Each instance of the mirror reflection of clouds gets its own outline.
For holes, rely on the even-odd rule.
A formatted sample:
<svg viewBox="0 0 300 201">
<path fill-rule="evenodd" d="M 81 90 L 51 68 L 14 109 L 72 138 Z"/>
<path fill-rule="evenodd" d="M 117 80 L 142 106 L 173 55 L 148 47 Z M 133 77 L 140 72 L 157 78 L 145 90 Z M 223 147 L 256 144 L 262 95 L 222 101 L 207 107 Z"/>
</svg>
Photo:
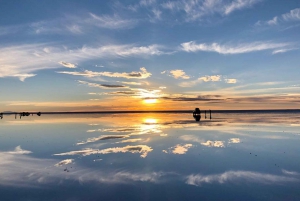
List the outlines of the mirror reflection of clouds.
<svg viewBox="0 0 300 201">
<path fill-rule="evenodd" d="M 56 116 L 64 123 L 57 121 L 52 121 L 53 116 L 32 117 L 24 118 L 25 122 L 18 124 L 19 128 L 27 135 L 37 137 L 39 132 L 31 133 L 33 127 L 37 128 L 44 124 L 48 125 L 45 129 L 51 131 L 59 125 L 63 129 L 68 129 L 75 124 L 79 127 L 71 131 L 79 135 L 65 134 L 72 136 L 72 142 L 65 141 L 63 147 L 57 151 L 54 144 L 49 144 L 51 155 L 41 157 L 37 153 L 21 143 L 21 139 L 15 138 L 20 143 L 0 153 L 0 167 L 1 185 L 32 186 L 55 184 L 62 181 L 67 182 L 95 182 L 115 184 L 120 183 L 124 184 L 136 182 L 159 183 L 163 182 L 167 183 L 175 179 L 184 183 L 200 187 L 208 184 L 221 185 L 237 184 L 241 182 L 258 183 L 265 185 L 286 184 L 300 183 L 299 170 L 294 166 L 281 162 L 279 172 L 277 166 L 271 167 L 269 173 L 254 167 L 267 164 L 262 161 L 249 165 L 249 159 L 240 153 L 253 151 L 271 154 L 278 152 L 260 146 L 263 142 L 259 140 L 265 140 L 271 144 L 279 143 L 278 139 L 285 140 L 290 144 L 300 140 L 298 127 L 293 118 L 290 123 L 284 116 L 281 125 L 273 124 L 271 119 L 267 119 L 268 123 L 261 122 L 258 124 L 250 118 L 248 122 L 244 119 L 241 124 L 231 117 L 227 119 L 215 114 L 213 121 L 207 121 L 193 122 L 191 115 L 179 114 L 130 114 L 128 115 L 93 115 L 70 117 Z M 202 171 L 201 167 L 206 167 L 200 161 L 204 159 L 210 161 L 214 159 L 225 160 L 215 154 L 215 151 L 227 157 L 229 161 L 231 157 L 228 153 L 237 150 L 236 157 L 245 162 L 245 166 L 240 166 L 233 171 L 234 163 L 227 166 L 221 164 L 218 171 Z M 190 169 L 183 171 L 174 166 L 162 169 L 156 167 L 162 163 L 174 163 L 174 160 L 180 162 L 187 160 L 191 165 Z M 1 122 L 4 126 L 0 129 L 8 129 L 0 133 L 5 138 L 5 133 L 9 133 L 9 128 L 17 125 L 9 123 L 14 120 L 9 119 Z M 148 164 L 149 170 L 145 171 L 143 166 L 133 167 L 138 164 Z M 290 155 L 299 148 L 289 145 Z M 284 146 L 279 146 L 277 150 L 285 150 Z M 97 165 L 102 168 L 98 169 L 89 163 Z M 24 167 L 20 173 L 15 173 L 20 171 L 20 167 Z M 235 119 L 242 118 L 238 114 Z M 49 135 L 45 139 L 49 139 L 53 136 Z M 188 157 L 194 157 L 192 162 Z M 31 143 L 32 148 L 37 146 Z M 195 158 L 196 153 L 199 158 Z M 275 159 L 279 161 L 284 159 Z"/>
</svg>

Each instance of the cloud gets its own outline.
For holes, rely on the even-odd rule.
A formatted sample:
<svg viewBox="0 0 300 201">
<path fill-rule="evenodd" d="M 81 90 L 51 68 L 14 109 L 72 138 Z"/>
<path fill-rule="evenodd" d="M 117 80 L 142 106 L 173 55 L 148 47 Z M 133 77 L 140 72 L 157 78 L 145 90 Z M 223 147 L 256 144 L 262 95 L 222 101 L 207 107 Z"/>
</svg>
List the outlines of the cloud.
<svg viewBox="0 0 300 201">
<path fill-rule="evenodd" d="M 90 87 L 96 87 L 106 89 L 122 88 L 127 88 L 127 86 L 122 85 L 118 85 L 104 84 L 90 83 L 92 82 L 80 81 L 81 80 L 77 81 L 81 84 L 82 84 L 86 85 Z"/>
<path fill-rule="evenodd" d="M 222 141 L 213 141 L 207 140 L 209 141 L 203 142 L 200 144 L 208 147 L 225 147 L 224 142 Z"/>
<path fill-rule="evenodd" d="M 244 9 L 252 7 L 255 4 L 260 2 L 262 0 L 235 0 L 227 3 L 227 2 L 220 0 L 205 0 L 199 1 L 191 0 L 188 0 L 184 1 L 168 1 L 161 4 L 162 8 L 175 12 L 183 13 L 186 21 L 191 22 L 189 21 L 203 20 L 203 18 L 207 17 L 211 17 L 217 15 L 217 14 L 222 16 L 231 14 L 235 11 Z"/>
<path fill-rule="evenodd" d="M 276 49 L 289 46 L 291 44 L 287 43 L 280 43 L 262 42 L 258 42 L 246 43 L 235 45 L 221 45 L 217 43 L 208 44 L 204 43 L 200 44 L 195 43 L 195 41 L 189 41 L 191 42 L 182 43 L 181 45 L 181 49 L 182 51 L 191 52 L 196 52 L 200 51 L 209 52 L 215 52 L 221 54 L 240 54 L 253 52 Z"/>
<path fill-rule="evenodd" d="M 64 160 L 63 160 L 55 164 L 56 168 L 57 167 L 64 165 L 70 164 L 75 160 L 71 159 L 66 159 Z"/>
<path fill-rule="evenodd" d="M 85 24 L 89 24 L 97 27 L 109 29 L 124 29 L 132 28 L 137 22 L 136 20 L 126 19 L 117 15 L 109 16 L 110 15 L 105 15 L 99 16 L 95 14 L 91 13 L 90 14 L 90 18 L 86 18 L 85 20 L 80 23 Z"/>
<path fill-rule="evenodd" d="M 299 172 L 284 170 L 286 169 L 282 169 L 282 172 L 285 174 L 293 176 L 300 176 L 300 173 Z"/>
<path fill-rule="evenodd" d="M 128 145 L 124 147 L 117 147 L 102 149 L 103 150 L 95 149 L 91 149 L 89 148 L 77 151 L 72 151 L 63 153 L 55 154 L 54 155 L 62 156 L 69 155 L 80 155 L 85 156 L 93 154 L 100 154 L 119 153 L 124 153 L 128 152 L 133 153 L 140 153 L 142 158 L 145 158 L 148 154 L 150 152 L 154 150 L 150 147 L 146 145 L 138 145 L 130 146 L 132 145 Z"/>
<path fill-rule="evenodd" d="M 58 62 L 58 63 L 68 68 L 76 68 L 76 65 L 74 64 L 62 61 Z"/>
<path fill-rule="evenodd" d="M 225 82 L 230 84 L 234 84 L 237 83 L 237 79 L 225 79 Z"/>
<path fill-rule="evenodd" d="M 121 183 L 124 184 L 131 183 L 135 181 L 156 183 L 165 181 L 161 178 L 173 173 L 157 172 L 152 171 L 148 172 L 131 172 L 123 170 L 119 171 L 108 169 L 107 170 L 96 168 L 90 168 L 83 166 L 77 163 L 75 168 L 72 169 L 67 173 L 61 169 L 66 167 L 56 166 L 52 164 L 58 164 L 59 160 L 49 159 L 43 159 L 31 157 L 27 155 L 23 155 L 7 154 L 0 151 L 0 186 L 10 186 L 22 188 L 47 187 L 51 184 L 56 185 L 62 182 L 77 182 L 81 184 L 88 182 L 93 182 L 111 184 Z M 19 170 L 21 166 L 22 171 Z"/>
<path fill-rule="evenodd" d="M 211 140 L 205 141 L 195 136 L 191 135 L 184 135 L 179 138 L 185 141 L 189 141 L 196 142 L 202 145 L 209 147 L 225 147 L 224 142 L 222 141 L 209 141 Z"/>
<path fill-rule="evenodd" d="M 194 145 L 190 144 L 188 144 L 182 145 L 178 144 L 176 146 L 169 148 L 174 150 L 172 150 L 173 155 L 174 154 L 185 154 L 188 150 L 190 148 Z"/>
<path fill-rule="evenodd" d="M 291 12 L 282 15 L 282 18 L 286 21 L 300 21 L 300 8 L 297 8 L 290 11 Z"/>
<path fill-rule="evenodd" d="M 198 78 L 198 80 L 200 80 L 206 82 L 214 82 L 221 81 L 221 75 L 214 75 L 212 76 L 206 76 Z"/>
<path fill-rule="evenodd" d="M 20 145 L 18 146 L 12 151 L 4 152 L 0 152 L 0 153 L 15 154 L 20 155 L 25 154 L 29 154 L 33 152 L 27 150 L 23 150 Z"/>
<path fill-rule="evenodd" d="M 265 25 L 269 26 L 273 26 L 290 22 L 299 21 L 300 21 L 300 8 L 295 8 L 297 9 L 290 10 L 290 12 L 283 14 L 282 15 L 273 17 L 271 20 L 263 21 L 259 20 L 261 21 L 256 22 L 255 26 L 265 26 Z"/>
<path fill-rule="evenodd" d="M 36 74 L 13 74 L 15 75 L 11 75 L 11 77 L 18 77 L 20 81 L 24 82 L 25 80 L 25 79 L 36 76 Z"/>
<path fill-rule="evenodd" d="M 267 174 L 249 171 L 228 171 L 221 174 L 206 175 L 206 176 L 200 174 L 192 175 L 187 176 L 186 181 L 187 184 L 191 185 L 200 186 L 206 183 L 210 184 L 211 183 L 217 183 L 222 184 L 228 182 L 232 182 L 237 183 L 244 182 L 259 183 L 271 185 L 278 184 L 278 185 L 283 183 L 292 182 L 299 182 L 299 179 L 290 177 Z"/>
<path fill-rule="evenodd" d="M 212 76 L 207 75 L 205 76 L 200 77 L 196 80 L 195 80 L 183 82 L 180 83 L 179 86 L 184 87 L 191 87 L 203 82 L 217 82 L 222 81 L 222 75 L 210 75 Z M 226 79 L 225 81 L 227 83 L 228 83 Z M 231 79 L 232 81 L 235 79 Z"/>
<path fill-rule="evenodd" d="M 118 78 L 137 79 L 145 79 L 151 76 L 152 74 L 148 72 L 147 71 L 145 67 L 141 67 L 139 72 L 135 71 L 128 73 L 122 72 L 124 73 L 112 72 L 97 72 L 86 70 L 82 72 L 76 72 L 62 71 L 58 71 L 57 73 L 73 75 L 79 76 L 90 77 L 95 77 L 102 76 Z"/>
<path fill-rule="evenodd" d="M 89 138 L 85 141 L 77 143 L 76 145 L 81 145 L 89 143 L 91 143 L 102 140 L 117 139 L 129 137 L 128 135 L 106 135 L 97 137 L 91 138 Z"/>
<path fill-rule="evenodd" d="M 222 96 L 216 95 L 201 95 L 197 96 L 191 95 L 173 95 L 169 96 L 165 96 L 161 97 L 162 99 L 176 101 L 199 101 L 208 102 L 213 101 L 226 100 L 221 97 Z"/>
<path fill-rule="evenodd" d="M 191 78 L 187 75 L 186 74 L 183 70 L 176 69 L 178 70 L 171 70 L 170 73 L 175 79 L 179 79 L 180 78 L 184 79 L 188 79 Z"/>
<path fill-rule="evenodd" d="M 240 143 L 240 139 L 238 138 L 233 138 L 229 139 L 228 143 Z"/>
<path fill-rule="evenodd" d="M 225 6 L 225 11 L 223 12 L 227 15 L 231 13 L 236 10 L 240 10 L 244 8 L 248 8 L 261 1 L 262 0 L 235 0 L 233 1 L 229 4 Z"/>
<path fill-rule="evenodd" d="M 132 85 L 139 86 L 137 85 L 142 85 L 142 83 L 136 82 L 122 82 L 122 84 Z"/>
<path fill-rule="evenodd" d="M 272 53 L 273 55 L 276 54 L 288 52 L 289 51 L 296 50 L 299 48 L 292 48 L 288 49 L 282 49 L 274 50 Z"/>
<path fill-rule="evenodd" d="M 20 145 L 16 147 L 13 151 L 1 152 L 0 153 L 15 154 L 21 155 L 24 154 L 30 154 L 33 152 L 31 151 L 30 151 L 22 149 Z"/>
<path fill-rule="evenodd" d="M 123 58 L 135 56 L 141 57 L 146 56 L 165 54 L 160 50 L 162 46 L 155 45 L 145 46 L 123 45 L 110 45 L 94 47 L 83 46 L 82 48 L 70 49 L 66 47 L 56 46 L 50 46 L 46 44 L 31 44 L 29 45 L 23 45 L 3 47 L 0 48 L 0 56 L 1 60 L 0 69 L 0 77 L 7 77 L 12 76 L 26 79 L 25 78 L 34 76 L 33 72 L 46 69 L 53 69 L 60 68 L 59 62 L 64 61 L 70 61 L 78 63 L 92 59 L 99 58 Z M 137 72 L 116 74 L 109 72 L 102 72 L 99 76 L 121 76 L 128 78 L 142 78 L 149 77 L 151 74 L 147 72 L 145 68 L 141 68 L 141 72 Z M 81 74 L 82 76 L 89 75 L 93 76 L 93 71 L 87 71 Z M 72 64 L 65 62 L 62 64 L 66 64 L 70 67 Z"/>
<path fill-rule="evenodd" d="M 132 143 L 137 142 L 143 140 L 140 138 L 134 138 L 136 139 L 131 139 L 123 140 L 119 142 L 116 143 Z"/>
</svg>

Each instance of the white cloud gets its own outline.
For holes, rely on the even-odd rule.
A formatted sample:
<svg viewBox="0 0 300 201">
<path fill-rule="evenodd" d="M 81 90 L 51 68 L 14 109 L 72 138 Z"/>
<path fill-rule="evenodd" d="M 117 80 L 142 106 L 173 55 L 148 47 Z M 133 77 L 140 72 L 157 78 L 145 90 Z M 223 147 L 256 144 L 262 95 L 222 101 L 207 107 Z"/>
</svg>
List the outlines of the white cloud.
<svg viewBox="0 0 300 201">
<path fill-rule="evenodd" d="M 233 138 L 229 139 L 228 143 L 240 143 L 240 139 L 238 138 Z"/>
<path fill-rule="evenodd" d="M 150 152 L 154 150 L 150 147 L 146 145 L 136 145 L 130 146 L 132 145 L 128 145 L 124 147 L 117 147 L 102 149 L 103 150 L 95 149 L 91 149 L 89 148 L 81 150 L 76 151 L 64 152 L 66 153 L 53 154 L 56 155 L 62 156 L 69 155 L 79 155 L 86 156 L 94 154 L 100 154 L 119 153 L 124 153 L 128 152 L 133 153 L 140 153 L 142 158 L 145 158 L 148 154 Z"/>
<path fill-rule="evenodd" d="M 231 13 L 236 10 L 240 10 L 246 8 L 248 8 L 261 1 L 262 0 L 235 0 L 233 1 L 229 4 L 225 6 L 225 11 L 223 12 L 227 15 Z"/>
<path fill-rule="evenodd" d="M 81 24 L 88 24 L 102 28 L 113 29 L 117 29 L 132 28 L 137 22 L 136 20 L 132 20 L 123 18 L 117 15 L 112 16 L 106 15 L 99 16 L 95 14 L 91 13 L 90 14 L 90 18 L 87 18 L 82 21 L 81 20 Z"/>
<path fill-rule="evenodd" d="M 68 62 L 61 61 L 59 62 L 58 63 L 68 68 L 76 68 L 76 65 Z"/>
<path fill-rule="evenodd" d="M 111 45 L 95 47 L 89 47 L 85 46 L 78 49 L 69 49 L 65 47 L 53 46 L 49 46 L 46 44 L 33 44 L 29 45 L 24 45 L 5 47 L 0 48 L 0 56 L 1 60 L 0 69 L 0 77 L 7 77 L 11 76 L 18 77 L 23 80 L 25 78 L 34 76 L 33 72 L 40 70 L 60 68 L 59 62 L 64 61 L 72 61 L 78 63 L 96 58 L 115 58 L 122 57 L 124 58 L 134 56 L 142 56 L 159 55 L 165 53 L 160 50 L 161 46 L 156 45 L 144 46 L 122 45 Z M 141 73 L 141 76 L 148 76 L 148 75 L 144 68 Z M 69 63 L 64 63 L 70 67 L 73 65 Z M 111 76 L 114 74 L 107 74 Z"/>
<path fill-rule="evenodd" d="M 282 18 L 287 21 L 299 21 L 300 19 L 300 8 L 297 8 L 290 11 L 291 12 L 282 15 Z"/>
<path fill-rule="evenodd" d="M 207 140 L 209 141 L 203 142 L 200 144 L 208 147 L 225 147 L 224 142 L 222 141 L 213 141 Z"/>
<path fill-rule="evenodd" d="M 161 20 L 161 16 L 162 12 L 160 10 L 156 9 L 152 9 L 153 14 L 154 18 L 154 19 L 159 20 Z"/>
<path fill-rule="evenodd" d="M 25 80 L 25 79 L 36 76 L 36 74 L 30 74 L 26 73 L 28 74 L 15 74 L 10 76 L 13 77 L 18 77 L 20 81 L 24 82 Z"/>
<path fill-rule="evenodd" d="M 173 155 L 174 154 L 185 154 L 188 150 L 190 148 L 194 145 L 190 144 L 188 144 L 182 145 L 178 144 L 176 146 L 169 148 L 174 150 L 172 150 Z"/>
<path fill-rule="evenodd" d="M 248 171 L 229 171 L 221 174 L 206 175 L 206 176 L 198 174 L 194 175 L 189 175 L 187 178 L 186 183 L 190 185 L 201 186 L 202 184 L 209 183 L 218 183 L 222 184 L 228 182 L 237 182 L 235 183 L 244 182 L 249 182 L 267 184 L 272 185 L 276 184 L 280 184 L 288 182 L 299 182 L 299 179 L 290 177 L 274 175 Z"/>
<path fill-rule="evenodd" d="M 63 160 L 55 164 L 56 168 L 57 167 L 64 165 L 70 164 L 75 160 L 73 159 L 66 159 L 64 160 Z"/>
<path fill-rule="evenodd" d="M 283 53 L 294 50 L 297 50 L 297 48 L 292 48 L 288 49 L 281 49 L 275 50 L 271 53 L 273 54 L 276 54 Z"/>
<path fill-rule="evenodd" d="M 282 24 L 295 21 L 300 21 L 300 8 L 295 8 L 297 9 L 290 10 L 290 12 L 280 15 L 282 16 L 277 16 L 273 17 L 273 19 L 265 21 L 257 21 L 255 25 L 259 26 L 268 25 L 270 26 L 275 25 Z"/>
<path fill-rule="evenodd" d="M 116 143 L 132 143 L 137 142 L 143 140 L 140 138 L 134 138 L 136 139 L 131 139 L 123 140 L 119 142 Z"/>
<path fill-rule="evenodd" d="M 122 84 L 133 85 L 138 86 L 142 85 L 142 83 L 136 82 L 122 82 Z"/>
<path fill-rule="evenodd" d="M 180 78 L 184 79 L 188 79 L 191 78 L 187 75 L 186 74 L 183 70 L 176 69 L 178 70 L 171 70 L 170 73 L 175 79 L 179 79 Z"/>
<path fill-rule="evenodd" d="M 62 170 L 66 167 L 57 166 L 59 167 L 53 166 L 53 164 L 58 164 L 59 160 L 49 159 L 40 159 L 31 157 L 27 155 L 19 155 L 0 152 L 0 186 L 27 187 L 47 187 L 47 184 L 57 184 L 66 181 L 73 181 L 83 183 L 87 182 L 108 183 L 114 184 L 115 183 L 124 183 L 122 184 L 130 183 L 134 181 L 147 182 L 154 182 L 152 183 L 163 182 L 162 177 L 169 175 L 171 173 L 157 172 L 134 172 L 134 173 L 122 170 L 118 171 L 109 169 L 107 170 L 103 170 L 98 168 L 94 169 L 83 166 L 79 164 L 76 164 L 76 168 L 70 169 L 68 173 Z M 22 171 L 19 170 L 21 166 Z M 44 173 L 46 169 L 47 174 Z"/>
<path fill-rule="evenodd" d="M 240 54 L 253 52 L 266 50 L 270 50 L 289 46 L 291 44 L 285 43 L 281 43 L 261 42 L 246 43 L 235 45 L 221 45 L 217 43 L 208 44 L 204 43 L 200 44 L 195 43 L 195 41 L 189 41 L 191 42 L 182 43 L 181 46 L 181 50 L 188 52 L 196 52 L 200 51 L 211 52 L 216 52 L 220 54 Z"/>
<path fill-rule="evenodd" d="M 191 21 L 200 20 L 204 18 L 205 17 L 213 16 L 217 14 L 222 15 L 228 15 L 237 10 L 240 10 L 252 7 L 255 4 L 261 1 L 262 0 L 236 0 L 229 2 L 228 3 L 221 0 L 204 0 L 200 1 L 196 0 L 187 0 L 185 1 L 168 1 L 161 4 L 162 8 L 169 10 L 173 12 L 177 12 L 184 13 L 185 15 L 185 21 Z"/>
<path fill-rule="evenodd" d="M 205 82 L 218 82 L 222 80 L 222 76 L 220 75 L 210 75 L 212 76 L 207 75 L 205 76 L 200 77 L 196 80 L 194 80 L 185 82 L 181 82 L 179 85 L 179 86 L 184 87 L 191 87 L 200 83 Z M 226 79 L 225 82 L 227 82 Z"/>
<path fill-rule="evenodd" d="M 225 79 L 225 82 L 230 84 L 234 84 L 237 83 L 237 79 Z"/>
<path fill-rule="evenodd" d="M 29 154 L 33 152 L 27 150 L 23 150 L 20 145 L 18 146 L 12 151 L 4 152 L 0 152 L 0 153 L 15 154 L 19 154 L 17 155 L 21 154 L 19 155 L 25 154 Z"/>
<path fill-rule="evenodd" d="M 285 174 L 293 176 L 300 176 L 300 173 L 299 172 L 284 170 L 286 169 L 282 169 L 282 172 Z"/>
<path fill-rule="evenodd" d="M 214 75 L 210 76 L 206 76 L 198 78 L 198 80 L 206 82 L 214 82 L 221 81 L 221 75 Z"/>
<path fill-rule="evenodd" d="M 134 71 L 129 73 L 124 73 L 126 72 L 121 73 L 115 72 L 97 72 L 86 70 L 82 72 L 76 72 L 62 71 L 58 71 L 57 73 L 73 75 L 88 77 L 95 77 L 99 76 L 114 77 L 120 78 L 135 79 L 145 79 L 151 76 L 152 74 L 148 72 L 147 71 L 145 67 L 141 67 L 139 72 Z"/>
</svg>

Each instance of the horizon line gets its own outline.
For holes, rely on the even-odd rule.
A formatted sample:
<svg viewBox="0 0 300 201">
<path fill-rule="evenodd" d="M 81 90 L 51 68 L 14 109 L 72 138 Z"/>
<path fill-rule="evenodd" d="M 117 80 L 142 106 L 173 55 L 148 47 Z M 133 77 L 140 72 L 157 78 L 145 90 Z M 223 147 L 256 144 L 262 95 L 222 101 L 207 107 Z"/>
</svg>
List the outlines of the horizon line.
<svg viewBox="0 0 300 201">
<path fill-rule="evenodd" d="M 112 111 L 63 111 L 43 112 L 20 112 L 6 111 L 0 112 L 1 115 L 11 115 L 24 113 L 35 114 L 39 114 L 37 113 L 44 114 L 104 114 L 123 113 L 191 113 L 194 111 L 192 110 L 123 110 L 119 111 L 116 110 Z M 211 110 L 212 112 L 219 113 L 229 113 L 248 112 L 292 112 L 290 111 L 296 112 L 300 112 L 300 109 L 250 109 L 246 110 L 242 109 L 238 110 L 228 110 L 224 109 L 226 110 Z M 203 111 L 210 111 L 209 109 L 207 110 L 200 110 Z"/>
</svg>

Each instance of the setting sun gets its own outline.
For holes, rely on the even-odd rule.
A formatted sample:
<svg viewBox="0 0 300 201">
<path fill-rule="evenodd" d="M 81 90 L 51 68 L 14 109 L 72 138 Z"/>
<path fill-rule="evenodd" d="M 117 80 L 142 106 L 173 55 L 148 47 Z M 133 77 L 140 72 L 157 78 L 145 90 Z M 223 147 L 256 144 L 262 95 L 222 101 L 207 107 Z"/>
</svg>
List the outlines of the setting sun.
<svg viewBox="0 0 300 201">
<path fill-rule="evenodd" d="M 157 99 L 146 99 L 142 101 L 147 104 L 152 104 L 157 103 Z"/>
</svg>

